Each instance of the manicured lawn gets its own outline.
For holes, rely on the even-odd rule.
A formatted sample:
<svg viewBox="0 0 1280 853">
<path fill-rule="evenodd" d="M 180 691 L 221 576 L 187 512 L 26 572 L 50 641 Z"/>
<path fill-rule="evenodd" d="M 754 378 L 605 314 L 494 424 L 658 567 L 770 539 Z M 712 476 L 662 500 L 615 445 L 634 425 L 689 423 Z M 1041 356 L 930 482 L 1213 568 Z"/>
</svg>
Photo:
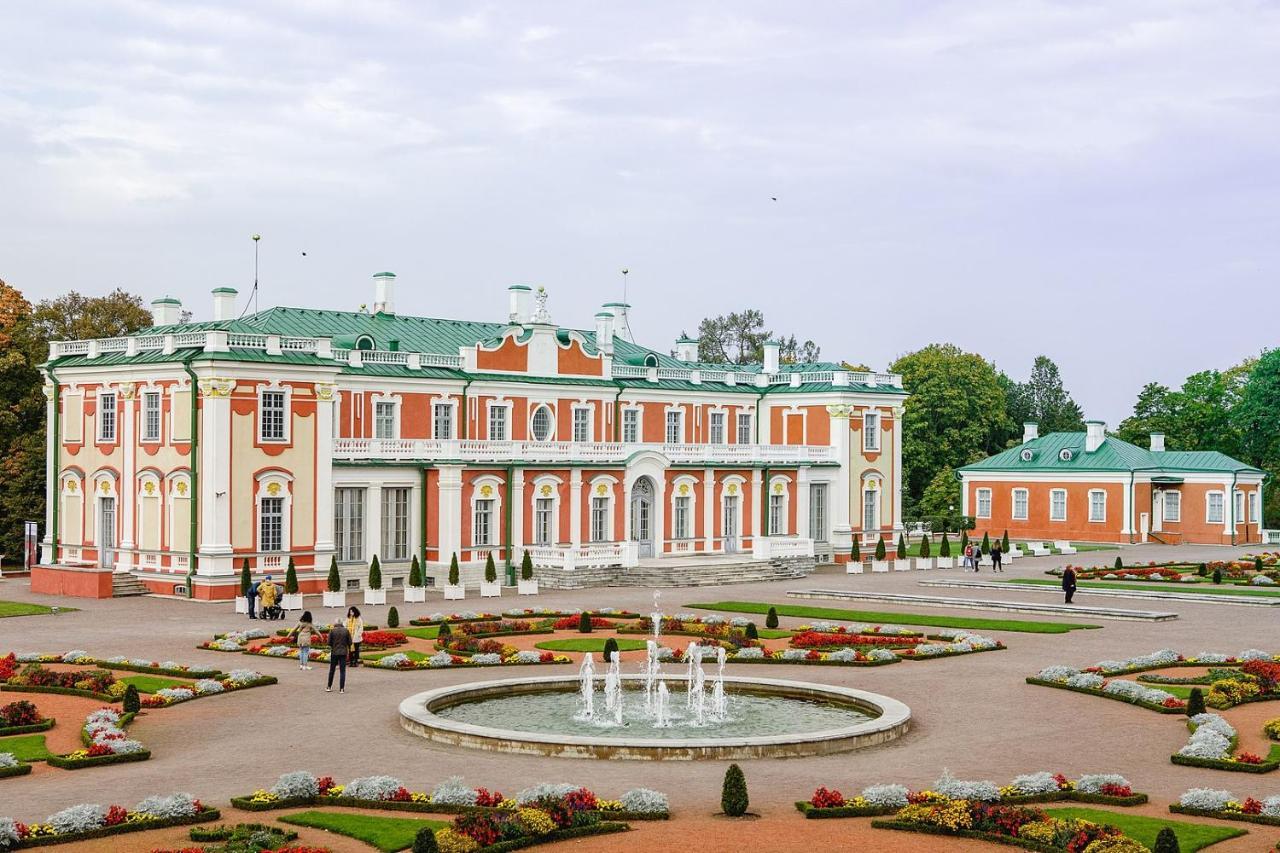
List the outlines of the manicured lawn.
<svg viewBox="0 0 1280 853">
<path fill-rule="evenodd" d="M 140 693 L 154 694 L 160 689 L 181 687 L 190 688 L 193 682 L 145 674 L 137 674 L 118 678 L 117 681 L 134 685 Z"/>
<path fill-rule="evenodd" d="M 18 760 L 24 762 L 45 760 L 51 754 L 47 751 L 45 736 L 41 734 L 29 734 L 4 738 L 0 738 L 0 752 L 12 752 Z"/>
<path fill-rule="evenodd" d="M 1072 630 L 1098 628 L 1102 626 L 1092 624 L 943 616 L 930 614 L 894 613 L 793 605 L 773 605 L 757 602 L 725 601 L 684 605 L 689 608 L 729 612 L 765 614 L 772 605 L 780 616 L 825 620 L 835 620 L 916 626 L 954 628 L 977 630 L 1000 630 L 1013 632 L 1054 634 L 1067 633 Z"/>
<path fill-rule="evenodd" d="M 1133 582 L 1084 580 L 1077 583 L 1080 588 L 1092 588 L 1126 590 L 1153 590 L 1171 592 L 1192 592 L 1198 594 L 1239 596 L 1280 597 L 1280 587 L 1275 588 L 1234 585 L 1230 586 L 1198 583 L 1194 584 L 1186 583 L 1163 584 L 1158 582 Z M 1062 581 L 1058 580 L 1027 578 L 1018 578 L 1001 582 L 1016 584 L 1044 585 L 1060 587 Z"/>
<path fill-rule="evenodd" d="M 6 601 L 0 601 L 0 618 L 33 615 L 46 615 L 52 612 L 51 608 L 43 605 Z M 61 612 L 74 612 L 76 608 L 58 606 Z"/>
<path fill-rule="evenodd" d="M 401 631 L 408 637 L 426 640 L 433 640 L 438 638 L 439 625 L 431 625 L 433 626 L 414 627 L 395 629 Z"/>
<path fill-rule="evenodd" d="M 602 638 L 570 638 L 543 641 L 536 644 L 536 648 L 544 650 L 562 652 L 591 652 L 598 653 L 603 652 L 606 640 Z M 642 650 L 646 648 L 646 641 L 627 638 L 616 638 L 619 650 L 624 652 Z"/>
<path fill-rule="evenodd" d="M 402 850 L 411 846 L 418 831 L 426 825 L 436 831 L 450 825 L 444 821 L 319 811 L 307 811 L 277 818 L 282 822 L 295 825 L 324 830 L 360 840 L 386 853 Z"/>
<path fill-rule="evenodd" d="M 1154 847 L 1156 835 L 1164 826 L 1172 827 L 1178 838 L 1180 850 L 1184 853 L 1192 853 L 1224 840 L 1246 834 L 1246 830 L 1234 827 L 1193 823 L 1134 815 L 1098 809 L 1069 807 L 1046 809 L 1047 814 L 1060 818 L 1076 818 L 1114 826 L 1127 835 L 1150 849 Z"/>
<path fill-rule="evenodd" d="M 789 638 L 794 633 L 788 630 L 763 628 L 757 627 L 758 637 L 762 639 L 782 639 Z"/>
</svg>

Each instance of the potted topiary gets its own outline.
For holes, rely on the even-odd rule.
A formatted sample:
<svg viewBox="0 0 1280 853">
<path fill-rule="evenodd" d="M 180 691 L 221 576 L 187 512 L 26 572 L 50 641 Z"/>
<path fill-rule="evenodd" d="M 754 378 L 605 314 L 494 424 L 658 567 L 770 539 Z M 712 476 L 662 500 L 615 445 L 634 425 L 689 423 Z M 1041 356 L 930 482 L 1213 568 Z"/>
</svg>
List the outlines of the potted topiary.
<svg viewBox="0 0 1280 853">
<path fill-rule="evenodd" d="M 282 608 L 287 611 L 300 610 L 304 609 L 303 597 L 300 593 L 295 562 L 291 555 L 288 561 L 283 595 L 281 601 Z"/>
<path fill-rule="evenodd" d="M 368 584 L 364 592 L 363 602 L 367 605 L 382 605 L 386 603 L 386 592 L 382 587 L 382 577 L 379 559 L 376 553 L 372 559 L 369 570 L 368 579 Z"/>
<path fill-rule="evenodd" d="M 424 603 L 426 591 L 422 568 L 416 553 L 412 558 L 406 587 L 404 589 L 404 603 Z"/>
<path fill-rule="evenodd" d="M 239 594 L 235 599 L 235 613 L 249 614 L 249 603 L 248 594 L 252 584 L 251 572 L 248 559 L 244 558 L 242 568 L 239 586 Z"/>
<path fill-rule="evenodd" d="M 948 535 L 944 530 L 939 549 L 939 556 L 935 562 L 935 566 L 940 569 L 949 569 L 954 567 L 954 561 L 951 555 L 951 548 Z"/>
<path fill-rule="evenodd" d="M 878 539 L 872 563 L 872 572 L 886 572 L 890 571 L 890 565 L 886 558 L 887 552 L 883 535 L 881 534 Z"/>
<path fill-rule="evenodd" d="M 501 585 L 497 579 L 496 567 L 492 552 L 491 550 L 487 556 L 484 572 L 484 581 L 480 584 L 481 597 L 500 597 L 501 593 Z"/>
<path fill-rule="evenodd" d="M 916 563 L 916 567 L 922 569 L 929 569 L 934 567 L 934 560 L 932 556 L 931 536 L 926 532 L 922 537 Z"/>
<path fill-rule="evenodd" d="M 526 549 L 524 552 L 521 564 L 520 575 L 517 586 L 519 595 L 535 595 L 539 593 L 538 583 L 533 574 L 533 564 L 530 552 Z"/>
<path fill-rule="evenodd" d="M 332 557 L 326 583 L 326 589 L 323 595 L 323 606 L 327 608 L 346 608 L 346 595 L 341 586 L 341 580 L 335 555 Z"/>
<path fill-rule="evenodd" d="M 907 571 L 913 568 L 914 561 L 908 557 L 908 548 L 904 533 L 900 533 L 897 543 L 895 553 L 895 559 L 893 562 L 893 568 L 897 571 Z"/>
<path fill-rule="evenodd" d="M 1122 558 L 1118 555 L 1115 559 L 1113 566 L 1114 570 L 1118 571 L 1122 570 L 1124 566 Z"/>
<path fill-rule="evenodd" d="M 464 588 L 460 580 L 459 567 L 456 551 L 451 557 L 450 566 L 448 572 L 448 582 L 443 589 L 444 600 L 460 600 L 464 599 Z"/>
<path fill-rule="evenodd" d="M 979 549 L 979 563 L 984 566 L 993 565 L 991 555 L 991 546 L 989 534 L 985 531 Z"/>
<path fill-rule="evenodd" d="M 861 574 L 865 571 L 860 551 L 860 533 L 854 532 L 852 536 L 852 542 L 849 560 L 846 566 L 846 574 Z"/>
</svg>

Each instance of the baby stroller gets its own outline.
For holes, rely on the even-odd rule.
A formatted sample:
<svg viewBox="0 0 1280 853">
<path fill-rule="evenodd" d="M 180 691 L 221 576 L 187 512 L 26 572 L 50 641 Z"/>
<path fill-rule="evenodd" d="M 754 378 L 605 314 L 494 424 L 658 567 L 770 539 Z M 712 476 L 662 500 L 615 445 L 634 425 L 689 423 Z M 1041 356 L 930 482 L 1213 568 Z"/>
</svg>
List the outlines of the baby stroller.
<svg viewBox="0 0 1280 853">
<path fill-rule="evenodd" d="M 281 620 L 285 618 L 285 612 L 283 608 L 278 602 L 274 604 L 263 608 L 261 612 L 261 618 L 269 620 Z"/>
</svg>

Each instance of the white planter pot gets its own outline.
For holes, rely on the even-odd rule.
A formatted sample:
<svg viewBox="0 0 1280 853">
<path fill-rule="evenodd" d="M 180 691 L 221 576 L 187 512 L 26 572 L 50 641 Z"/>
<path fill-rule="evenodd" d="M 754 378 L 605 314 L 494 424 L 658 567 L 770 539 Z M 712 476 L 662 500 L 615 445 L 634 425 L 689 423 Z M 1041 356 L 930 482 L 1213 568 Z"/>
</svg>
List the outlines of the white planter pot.
<svg viewBox="0 0 1280 853">
<path fill-rule="evenodd" d="M 426 591 L 425 587 L 404 587 L 404 603 L 424 603 L 426 599 Z"/>
<path fill-rule="evenodd" d="M 518 595 L 536 595 L 539 593 L 538 582 L 536 579 L 525 580 L 521 579 L 517 581 Z"/>
<path fill-rule="evenodd" d="M 282 608 L 287 611 L 304 610 L 303 595 L 299 593 L 297 594 L 283 594 L 281 604 Z"/>
<path fill-rule="evenodd" d="M 915 558 L 915 568 L 921 570 L 926 570 L 934 568 L 934 558 L 930 557 L 928 558 Z"/>
<path fill-rule="evenodd" d="M 940 557 L 936 559 L 936 568 L 941 569 L 949 569 L 954 568 L 954 558 L 948 557 Z"/>
<path fill-rule="evenodd" d="M 863 574 L 865 570 L 864 564 L 860 561 L 851 561 L 846 564 L 846 574 Z"/>
<path fill-rule="evenodd" d="M 386 602 L 386 589 L 365 589 L 363 592 L 363 603 L 366 605 L 384 605 Z"/>
<path fill-rule="evenodd" d="M 249 610 L 248 603 L 248 598 L 243 596 L 238 596 L 234 599 L 235 605 L 235 613 L 240 614 L 248 614 Z"/>
<path fill-rule="evenodd" d="M 501 597 L 501 583 L 496 581 L 491 583 L 487 582 L 481 582 L 480 587 L 480 591 L 481 597 Z"/>
<path fill-rule="evenodd" d="M 460 585 L 446 585 L 442 586 L 444 600 L 463 600 L 465 596 L 464 586 Z"/>
<path fill-rule="evenodd" d="M 872 573 L 886 572 L 890 572 L 890 563 L 886 561 L 871 560 Z"/>
<path fill-rule="evenodd" d="M 344 608 L 346 605 L 346 595 L 345 591 L 326 591 L 323 592 L 323 606 L 327 608 Z"/>
<path fill-rule="evenodd" d="M 913 558 L 906 558 L 904 559 L 895 559 L 893 562 L 893 571 L 909 571 L 913 568 L 914 560 Z"/>
</svg>

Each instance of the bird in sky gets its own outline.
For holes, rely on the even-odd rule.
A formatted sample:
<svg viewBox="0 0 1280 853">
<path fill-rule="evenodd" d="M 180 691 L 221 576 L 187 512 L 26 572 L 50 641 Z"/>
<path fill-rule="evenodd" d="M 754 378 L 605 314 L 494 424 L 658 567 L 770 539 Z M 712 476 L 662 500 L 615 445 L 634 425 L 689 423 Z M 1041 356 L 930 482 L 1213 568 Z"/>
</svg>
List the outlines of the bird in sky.
<svg viewBox="0 0 1280 853">
<path fill-rule="evenodd" d="M 778 200 L 777 197 L 771 197 L 771 200 L 775 202 Z"/>
</svg>

